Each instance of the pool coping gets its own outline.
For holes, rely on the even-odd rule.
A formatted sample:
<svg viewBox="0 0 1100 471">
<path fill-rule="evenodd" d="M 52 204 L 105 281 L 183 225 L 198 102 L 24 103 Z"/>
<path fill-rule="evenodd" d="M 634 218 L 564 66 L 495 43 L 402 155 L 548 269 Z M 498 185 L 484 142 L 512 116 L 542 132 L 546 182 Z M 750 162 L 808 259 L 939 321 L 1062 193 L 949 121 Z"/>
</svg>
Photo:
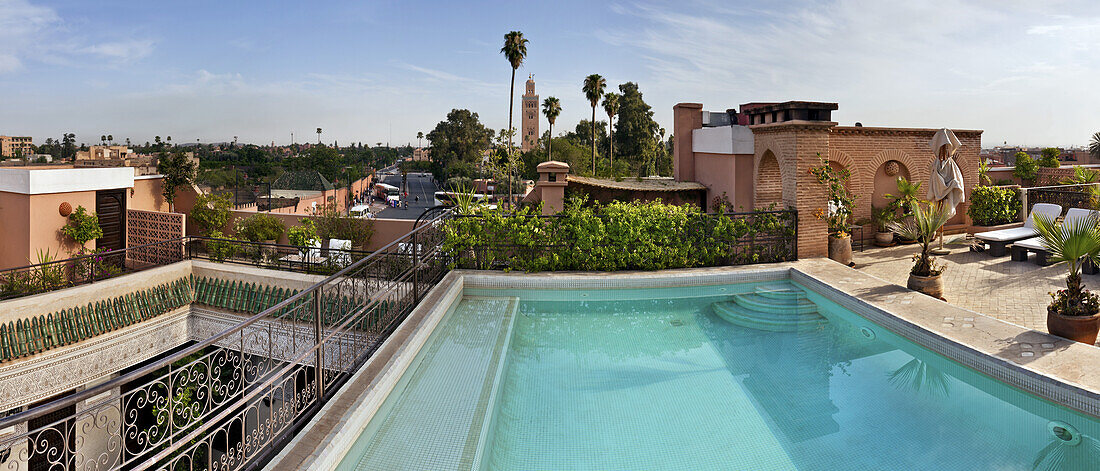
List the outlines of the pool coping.
<svg viewBox="0 0 1100 471">
<path fill-rule="evenodd" d="M 654 287 L 702 286 L 750 281 L 794 280 L 857 314 L 920 345 L 986 375 L 1062 406 L 1100 418 L 1100 372 L 1090 371 L 1089 365 L 1100 365 L 1100 348 L 1074 342 L 949 304 L 826 259 L 812 259 L 776 264 L 637 272 L 584 272 L 514 273 L 461 270 L 451 271 L 423 300 L 379 350 L 265 469 L 333 469 L 338 465 L 426 341 L 429 334 L 467 289 L 632 289 Z"/>
</svg>

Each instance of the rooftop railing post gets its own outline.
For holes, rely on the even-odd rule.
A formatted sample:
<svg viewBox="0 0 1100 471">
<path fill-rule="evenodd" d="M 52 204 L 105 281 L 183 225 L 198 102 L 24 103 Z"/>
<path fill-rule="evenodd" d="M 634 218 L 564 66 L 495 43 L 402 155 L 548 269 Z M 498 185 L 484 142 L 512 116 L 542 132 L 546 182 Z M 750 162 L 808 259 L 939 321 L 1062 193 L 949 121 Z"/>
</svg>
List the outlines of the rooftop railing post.
<svg viewBox="0 0 1100 471">
<path fill-rule="evenodd" d="M 317 398 L 321 398 L 324 394 L 324 382 L 323 367 L 324 355 L 322 343 L 324 335 L 321 307 L 321 295 L 323 290 L 323 286 L 318 286 L 313 294 L 313 304 L 312 308 L 313 314 L 313 321 L 315 333 L 314 338 L 316 351 L 315 362 L 315 376 L 317 384 Z"/>
<path fill-rule="evenodd" d="M 420 300 L 419 279 L 419 252 L 417 232 L 414 231 L 412 235 L 412 258 L 414 306 L 418 304 Z"/>
<path fill-rule="evenodd" d="M 1020 191 L 1021 208 L 1018 216 L 1020 221 L 1025 221 L 1028 213 L 1028 206 L 1027 195 L 1028 189 L 1021 186 Z"/>
</svg>

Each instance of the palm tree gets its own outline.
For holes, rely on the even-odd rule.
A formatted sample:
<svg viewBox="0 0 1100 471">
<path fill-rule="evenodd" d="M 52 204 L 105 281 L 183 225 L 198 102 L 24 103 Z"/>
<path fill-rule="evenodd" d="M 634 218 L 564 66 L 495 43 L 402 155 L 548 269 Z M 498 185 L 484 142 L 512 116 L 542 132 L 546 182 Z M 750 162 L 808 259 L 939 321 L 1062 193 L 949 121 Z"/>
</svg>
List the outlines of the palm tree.
<svg viewBox="0 0 1100 471">
<path fill-rule="evenodd" d="M 549 124 L 549 138 L 547 139 L 548 147 L 548 153 L 547 160 L 552 160 L 551 155 L 553 134 L 552 130 L 557 117 L 561 114 L 561 106 L 558 98 L 551 96 L 544 99 L 542 105 L 544 114 L 548 120 Z"/>
<path fill-rule="evenodd" d="M 598 74 L 591 74 L 585 78 L 582 90 L 592 107 L 591 134 L 592 141 L 591 145 L 592 153 L 592 165 L 593 177 L 596 173 L 596 151 L 595 128 L 595 111 L 600 99 L 603 95 L 606 85 L 606 80 Z"/>
<path fill-rule="evenodd" d="M 512 69 L 511 80 L 511 86 L 509 98 L 509 125 L 508 130 L 512 132 L 514 93 L 514 81 L 516 69 L 522 64 L 527 55 L 527 50 L 526 46 L 529 41 L 523 37 L 522 32 L 516 31 L 511 31 L 504 36 L 504 44 L 500 51 L 505 55 L 510 64 Z M 509 135 L 509 147 L 513 146 L 513 138 Z"/>
<path fill-rule="evenodd" d="M 107 135 L 107 138 L 108 144 L 113 145 L 113 135 Z"/>
<path fill-rule="evenodd" d="M 104 144 L 106 144 L 107 138 L 107 136 L 105 135 L 101 135 L 101 142 Z"/>
<path fill-rule="evenodd" d="M 424 136 L 423 132 L 418 132 L 417 134 L 418 144 L 418 148 L 420 148 L 422 139 Z"/>
<path fill-rule="evenodd" d="M 614 176 L 613 161 L 613 129 L 612 125 L 613 117 L 618 113 L 620 95 L 613 92 L 609 92 L 604 97 L 602 105 L 609 118 L 608 126 L 609 138 L 609 166 L 611 169 L 611 176 Z"/>
<path fill-rule="evenodd" d="M 1096 313 L 1084 312 L 1085 293 L 1081 277 L 1082 263 L 1086 261 L 1096 264 L 1100 258 L 1100 220 L 1093 214 L 1064 221 L 1060 226 L 1054 219 L 1037 213 L 1034 218 L 1036 230 L 1040 233 L 1043 247 L 1050 253 L 1049 261 L 1055 263 L 1065 261 L 1069 272 L 1066 279 L 1067 289 L 1064 297 L 1056 298 L 1048 309 L 1052 309 L 1063 315 L 1090 315 Z"/>
<path fill-rule="evenodd" d="M 944 225 L 949 218 L 949 210 L 941 201 L 934 202 L 913 202 L 910 206 L 912 217 L 902 221 L 891 223 L 889 227 L 893 231 L 904 238 L 918 241 L 921 245 L 921 253 L 913 258 L 917 261 L 911 270 L 912 275 L 925 277 L 938 275 L 944 267 L 935 265 L 935 259 L 930 256 L 931 243 L 935 240 L 939 228 Z"/>
<path fill-rule="evenodd" d="M 318 144 L 321 144 L 321 140 L 322 128 L 318 127 L 317 129 L 316 127 L 316 133 L 318 136 Z"/>
<path fill-rule="evenodd" d="M 1089 145 L 1089 152 L 1091 156 L 1095 159 L 1100 159 L 1100 131 L 1092 135 L 1091 141 Z"/>
</svg>

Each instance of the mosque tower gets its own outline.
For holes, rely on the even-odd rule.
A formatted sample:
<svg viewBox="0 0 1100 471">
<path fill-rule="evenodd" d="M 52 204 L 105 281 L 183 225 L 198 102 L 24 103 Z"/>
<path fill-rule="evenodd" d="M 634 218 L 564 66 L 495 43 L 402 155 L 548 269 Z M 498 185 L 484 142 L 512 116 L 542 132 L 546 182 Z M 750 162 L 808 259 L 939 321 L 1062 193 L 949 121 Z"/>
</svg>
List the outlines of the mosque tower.
<svg viewBox="0 0 1100 471">
<path fill-rule="evenodd" d="M 539 97 L 535 92 L 535 84 L 532 73 L 526 83 L 526 92 L 522 98 L 521 143 L 521 150 L 527 151 L 536 147 L 540 136 L 539 129 Z"/>
</svg>

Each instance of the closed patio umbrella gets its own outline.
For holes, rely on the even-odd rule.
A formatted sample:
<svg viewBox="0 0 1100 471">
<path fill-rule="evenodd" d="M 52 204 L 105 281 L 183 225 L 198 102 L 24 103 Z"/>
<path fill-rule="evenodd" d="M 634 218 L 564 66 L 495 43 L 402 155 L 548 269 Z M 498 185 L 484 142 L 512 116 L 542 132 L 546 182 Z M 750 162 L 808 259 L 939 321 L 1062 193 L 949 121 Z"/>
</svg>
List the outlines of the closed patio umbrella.
<svg viewBox="0 0 1100 471">
<path fill-rule="evenodd" d="M 949 217 L 954 217 L 957 205 L 965 201 L 964 184 L 961 171 L 953 158 L 961 145 L 957 137 L 949 129 L 943 128 L 935 133 L 929 144 L 936 156 L 931 162 L 930 180 L 927 196 L 930 201 L 940 201 L 949 210 Z M 949 253 L 943 249 L 943 235 L 941 226 L 940 247 L 935 253 L 939 254 Z"/>
</svg>

